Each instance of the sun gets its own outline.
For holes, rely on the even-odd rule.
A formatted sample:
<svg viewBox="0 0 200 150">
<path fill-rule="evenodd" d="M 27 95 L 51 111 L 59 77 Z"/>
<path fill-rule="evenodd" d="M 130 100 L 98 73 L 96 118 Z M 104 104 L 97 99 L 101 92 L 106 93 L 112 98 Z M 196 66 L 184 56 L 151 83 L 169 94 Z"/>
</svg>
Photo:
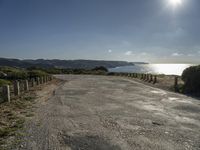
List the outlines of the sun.
<svg viewBox="0 0 200 150">
<path fill-rule="evenodd" d="M 177 6 L 182 4 L 182 0 L 169 0 L 169 3 L 174 6 Z"/>
</svg>

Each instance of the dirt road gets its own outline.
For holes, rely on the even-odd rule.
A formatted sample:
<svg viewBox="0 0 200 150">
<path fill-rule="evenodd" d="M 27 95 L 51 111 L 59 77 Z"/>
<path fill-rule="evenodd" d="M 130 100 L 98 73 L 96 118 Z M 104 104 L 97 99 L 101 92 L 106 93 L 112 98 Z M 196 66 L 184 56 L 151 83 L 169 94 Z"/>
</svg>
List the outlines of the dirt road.
<svg viewBox="0 0 200 150">
<path fill-rule="evenodd" d="M 194 150 L 200 150 L 200 101 L 181 95 L 150 87 L 132 80 L 119 77 L 76 75 L 61 75 L 57 77 L 67 81 L 59 87 L 51 98 L 39 105 L 36 114 L 31 120 L 26 123 L 26 135 L 24 140 L 19 149 L 22 150 Z"/>
</svg>

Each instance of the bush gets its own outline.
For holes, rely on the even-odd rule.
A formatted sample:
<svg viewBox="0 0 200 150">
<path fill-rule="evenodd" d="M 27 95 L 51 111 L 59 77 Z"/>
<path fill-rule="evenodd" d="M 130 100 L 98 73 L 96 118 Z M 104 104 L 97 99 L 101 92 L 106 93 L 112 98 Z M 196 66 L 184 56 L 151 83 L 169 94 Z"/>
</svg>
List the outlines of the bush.
<svg viewBox="0 0 200 150">
<path fill-rule="evenodd" d="M 109 72 L 107 75 L 113 76 L 118 74 L 114 72 Z"/>
<path fill-rule="evenodd" d="M 33 78 L 40 77 L 48 75 L 46 72 L 39 70 L 33 70 L 28 72 L 30 78 Z"/>
<path fill-rule="evenodd" d="M 9 85 L 11 84 L 11 82 L 7 80 L 1 79 L 0 80 L 0 86 Z"/>
<path fill-rule="evenodd" d="M 98 66 L 100 67 L 95 67 L 95 68 L 91 70 L 95 71 L 101 71 L 108 72 L 108 69 L 102 66 Z"/>
<path fill-rule="evenodd" d="M 1 71 L 6 74 L 8 75 L 2 78 L 4 78 L 13 80 L 16 79 L 26 79 L 28 76 L 28 74 L 25 70 L 11 67 L 1 67 L 0 70 Z"/>
<path fill-rule="evenodd" d="M 200 94 L 200 65 L 198 66 L 193 66 L 185 69 L 182 74 L 182 79 L 184 82 L 183 90 L 185 93 L 189 93 Z"/>
</svg>

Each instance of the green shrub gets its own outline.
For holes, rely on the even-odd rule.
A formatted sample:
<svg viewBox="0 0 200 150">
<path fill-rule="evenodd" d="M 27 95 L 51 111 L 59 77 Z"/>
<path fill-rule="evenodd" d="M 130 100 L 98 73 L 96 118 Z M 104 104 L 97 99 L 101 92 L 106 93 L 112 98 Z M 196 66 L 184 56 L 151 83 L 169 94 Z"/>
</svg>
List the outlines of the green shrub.
<svg viewBox="0 0 200 150">
<path fill-rule="evenodd" d="M 0 86 L 8 85 L 12 83 L 11 82 L 7 80 L 1 79 L 0 80 Z"/>
<path fill-rule="evenodd" d="M 98 67 L 93 68 L 95 69 L 91 69 L 94 71 L 101 71 L 108 72 L 108 69 L 106 67 L 100 66 Z"/>
<path fill-rule="evenodd" d="M 23 70 L 25 69 L 21 69 L 10 67 L 1 67 L 0 70 L 1 71 L 6 74 L 7 74 L 7 76 L 3 78 L 14 80 L 12 79 L 24 79 L 28 77 L 28 75 L 27 71 Z"/>
<path fill-rule="evenodd" d="M 194 66 L 187 68 L 183 71 L 182 78 L 182 79 L 184 82 L 183 91 L 186 93 L 192 93 L 199 94 L 200 92 L 200 65 L 198 66 Z"/>
<path fill-rule="evenodd" d="M 31 70 L 33 71 L 29 71 L 28 74 L 30 78 L 32 78 L 44 76 L 49 75 L 45 72 L 40 70 Z"/>
<path fill-rule="evenodd" d="M 110 72 L 106 74 L 112 76 L 117 75 L 118 74 L 114 72 Z"/>
</svg>

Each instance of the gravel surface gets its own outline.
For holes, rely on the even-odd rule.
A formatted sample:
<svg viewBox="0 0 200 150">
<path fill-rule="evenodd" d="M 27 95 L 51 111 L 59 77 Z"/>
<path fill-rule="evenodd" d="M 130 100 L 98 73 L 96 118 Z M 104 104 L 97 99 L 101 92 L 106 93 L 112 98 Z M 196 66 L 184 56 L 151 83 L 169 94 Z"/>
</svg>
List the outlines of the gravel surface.
<svg viewBox="0 0 200 150">
<path fill-rule="evenodd" d="M 27 121 L 25 131 L 25 136 L 22 143 L 18 149 L 23 150 L 200 150 L 200 101 L 178 94 L 162 90 L 148 86 L 130 79 L 126 79 L 121 77 L 97 76 L 87 75 L 60 75 L 56 77 L 66 81 L 55 90 L 50 98 L 38 104 L 38 108 L 36 110 L 36 114 L 31 120 Z"/>
</svg>

